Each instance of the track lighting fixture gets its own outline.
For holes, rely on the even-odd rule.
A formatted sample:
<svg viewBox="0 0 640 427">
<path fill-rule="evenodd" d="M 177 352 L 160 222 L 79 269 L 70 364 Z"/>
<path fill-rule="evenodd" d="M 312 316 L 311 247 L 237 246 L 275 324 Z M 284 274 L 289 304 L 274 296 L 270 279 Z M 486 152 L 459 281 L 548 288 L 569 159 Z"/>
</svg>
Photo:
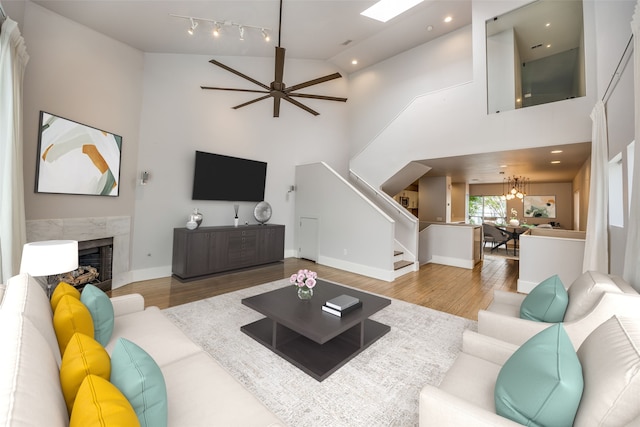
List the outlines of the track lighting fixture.
<svg viewBox="0 0 640 427">
<path fill-rule="evenodd" d="M 199 23 L 210 23 L 213 27 L 211 34 L 215 37 L 219 37 L 223 27 L 237 27 L 239 32 L 240 40 L 244 40 L 245 36 L 247 30 L 255 30 L 260 31 L 265 42 L 270 42 L 271 39 L 269 34 L 270 28 L 254 26 L 230 21 L 217 20 L 211 19 L 188 16 L 172 14 L 170 16 L 182 19 L 185 19 L 189 21 L 190 25 L 187 31 L 189 35 L 193 35 L 198 27 Z"/>
<path fill-rule="evenodd" d="M 190 27 L 187 32 L 188 32 L 189 35 L 193 35 L 196 28 L 197 28 L 198 24 L 199 23 L 192 18 L 190 18 Z"/>
</svg>

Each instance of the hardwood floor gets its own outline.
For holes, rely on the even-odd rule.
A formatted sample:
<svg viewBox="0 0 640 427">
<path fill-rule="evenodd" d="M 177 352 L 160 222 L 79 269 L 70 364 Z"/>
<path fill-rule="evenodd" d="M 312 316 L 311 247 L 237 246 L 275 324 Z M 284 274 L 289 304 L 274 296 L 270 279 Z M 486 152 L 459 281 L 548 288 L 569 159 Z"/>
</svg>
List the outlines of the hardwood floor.
<svg viewBox="0 0 640 427">
<path fill-rule="evenodd" d="M 112 296 L 134 293 L 139 293 L 144 296 L 146 305 L 166 308 L 257 285 L 289 277 L 299 269 L 307 268 L 317 272 L 320 278 L 337 282 L 382 295 L 420 305 L 477 321 L 477 311 L 486 308 L 493 298 L 493 290 L 498 289 L 516 292 L 517 287 L 518 261 L 495 257 L 485 257 L 483 261 L 477 264 L 472 270 L 427 263 L 417 271 L 405 275 L 392 282 L 388 282 L 316 264 L 310 261 L 294 258 L 287 258 L 282 262 L 248 270 L 219 275 L 189 282 L 182 282 L 173 277 L 169 277 L 132 283 L 111 291 Z"/>
</svg>

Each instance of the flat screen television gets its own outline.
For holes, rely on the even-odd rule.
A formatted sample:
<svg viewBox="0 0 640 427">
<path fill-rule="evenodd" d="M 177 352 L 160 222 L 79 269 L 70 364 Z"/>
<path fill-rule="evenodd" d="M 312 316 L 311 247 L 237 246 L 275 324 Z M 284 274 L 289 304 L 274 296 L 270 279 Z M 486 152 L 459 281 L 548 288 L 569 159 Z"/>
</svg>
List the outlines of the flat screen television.
<svg viewBox="0 0 640 427">
<path fill-rule="evenodd" d="M 267 163 L 258 161 L 196 151 L 192 199 L 197 200 L 251 201 L 263 201 L 264 197 Z"/>
</svg>

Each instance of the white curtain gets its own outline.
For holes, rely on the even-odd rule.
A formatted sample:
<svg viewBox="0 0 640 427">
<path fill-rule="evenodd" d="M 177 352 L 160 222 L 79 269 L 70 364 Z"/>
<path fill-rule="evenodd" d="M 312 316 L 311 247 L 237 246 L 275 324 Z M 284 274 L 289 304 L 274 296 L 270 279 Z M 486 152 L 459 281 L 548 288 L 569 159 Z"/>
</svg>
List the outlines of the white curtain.
<svg viewBox="0 0 640 427">
<path fill-rule="evenodd" d="M 636 290 L 640 290 L 640 0 L 636 5 L 635 11 L 631 25 L 633 34 L 634 54 L 634 98 L 635 120 L 635 135 L 634 164 L 632 182 L 632 190 L 630 203 L 629 220 L 626 228 L 627 234 L 623 278 L 631 284 Z"/>
<path fill-rule="evenodd" d="M 0 283 L 4 283 L 13 275 L 18 274 L 22 248 L 26 240 L 26 233 L 24 199 L 23 165 L 22 116 L 23 80 L 24 72 L 29 57 L 16 22 L 7 17 L 0 30 Z"/>
<path fill-rule="evenodd" d="M 608 146 L 606 115 L 604 103 L 599 100 L 596 104 L 591 114 L 592 123 L 592 140 L 590 186 L 584 258 L 583 263 L 583 271 L 598 271 L 604 273 L 609 273 L 608 250 Z"/>
</svg>

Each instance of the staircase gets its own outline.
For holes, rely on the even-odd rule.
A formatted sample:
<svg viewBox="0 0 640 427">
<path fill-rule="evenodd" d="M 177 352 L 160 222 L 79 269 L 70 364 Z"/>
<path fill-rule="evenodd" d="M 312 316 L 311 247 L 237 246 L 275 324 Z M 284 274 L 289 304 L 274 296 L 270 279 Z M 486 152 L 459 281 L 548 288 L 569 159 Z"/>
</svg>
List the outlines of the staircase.
<svg viewBox="0 0 640 427">
<path fill-rule="evenodd" d="M 394 277 L 397 278 L 401 276 L 410 272 L 414 271 L 415 260 L 409 260 L 405 259 L 405 255 L 404 251 L 400 250 L 394 250 Z"/>
</svg>

